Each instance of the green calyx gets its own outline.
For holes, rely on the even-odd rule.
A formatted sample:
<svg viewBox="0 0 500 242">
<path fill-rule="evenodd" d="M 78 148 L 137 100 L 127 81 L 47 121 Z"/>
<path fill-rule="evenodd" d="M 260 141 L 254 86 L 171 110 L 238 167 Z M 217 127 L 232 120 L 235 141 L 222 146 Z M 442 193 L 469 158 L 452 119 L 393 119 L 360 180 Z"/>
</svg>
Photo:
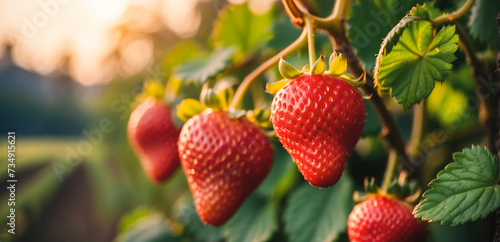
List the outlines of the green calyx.
<svg viewBox="0 0 500 242">
<path fill-rule="evenodd" d="M 168 103 L 171 103 L 163 97 L 165 97 L 165 87 L 160 81 L 152 79 L 148 79 L 144 81 L 143 86 L 143 92 L 136 96 L 130 106 L 131 109 L 133 110 L 142 103 L 142 102 L 150 97 L 153 97 L 156 101 L 160 101 Z"/>
<path fill-rule="evenodd" d="M 330 57 L 327 66 L 327 64 L 323 55 L 320 56 L 312 66 L 307 65 L 303 66 L 301 70 L 299 70 L 283 59 L 281 58 L 279 62 L 279 71 L 284 79 L 276 82 L 266 84 L 267 93 L 275 94 L 290 81 L 305 74 L 315 75 L 319 75 L 323 74 L 337 77 L 342 79 L 346 81 L 352 85 L 356 87 L 361 87 L 364 83 L 364 75 L 357 79 L 351 75 L 346 73 L 347 67 L 347 61 L 345 57 L 340 53 L 334 51 Z"/>
<path fill-rule="evenodd" d="M 385 192 L 381 190 L 379 186 L 375 182 L 375 178 L 365 178 L 364 185 L 364 191 L 360 192 L 356 191 L 353 196 L 355 202 L 361 202 L 367 199 L 372 196 L 385 196 L 390 197 L 410 203 L 414 203 L 419 197 L 420 193 L 417 182 L 414 180 L 411 181 L 407 179 L 407 171 L 402 171 L 398 179 L 396 179 L 390 184 L 388 188 Z"/>
<path fill-rule="evenodd" d="M 200 113 L 204 110 L 208 108 L 215 110 L 219 110 L 228 111 L 230 117 L 234 117 L 237 118 L 245 115 L 245 113 L 241 114 L 237 114 L 239 113 L 234 111 L 229 112 L 228 109 L 230 102 L 234 95 L 234 91 L 232 87 L 232 81 L 228 80 L 222 80 L 213 87 L 215 88 L 208 88 L 202 91 L 200 98 L 201 102 L 195 99 L 189 98 L 182 101 L 177 107 L 177 116 L 185 122 L 194 116 Z"/>
<path fill-rule="evenodd" d="M 151 79 L 149 79 L 144 82 L 143 92 L 144 98 L 150 97 L 150 96 L 155 98 L 157 100 L 163 99 L 163 98 L 165 94 L 165 88 L 159 81 Z"/>
<path fill-rule="evenodd" d="M 249 110 L 246 114 L 247 118 L 251 121 L 255 123 L 261 128 L 267 130 L 271 130 L 272 128 L 272 124 L 270 120 L 270 117 L 271 113 L 269 109 L 255 109 L 253 110 Z"/>
<path fill-rule="evenodd" d="M 291 80 L 300 76 L 304 74 L 303 72 L 299 70 L 294 67 L 289 63 L 282 58 L 280 58 L 279 65 L 279 71 L 282 76 L 286 79 L 290 79 Z"/>
<path fill-rule="evenodd" d="M 191 118 L 192 117 L 200 113 L 207 108 L 201 104 L 198 100 L 190 98 L 187 99 L 184 99 L 177 107 L 177 115 L 181 120 L 185 122 Z"/>
<path fill-rule="evenodd" d="M 420 194 L 420 192 L 417 181 L 413 180 L 408 180 L 406 171 L 402 171 L 404 172 L 401 172 L 399 177 L 396 181 L 396 179 L 392 182 L 389 185 L 386 193 L 390 195 L 393 195 L 398 198 L 406 201 L 411 203 L 415 202 L 418 198 Z"/>
</svg>

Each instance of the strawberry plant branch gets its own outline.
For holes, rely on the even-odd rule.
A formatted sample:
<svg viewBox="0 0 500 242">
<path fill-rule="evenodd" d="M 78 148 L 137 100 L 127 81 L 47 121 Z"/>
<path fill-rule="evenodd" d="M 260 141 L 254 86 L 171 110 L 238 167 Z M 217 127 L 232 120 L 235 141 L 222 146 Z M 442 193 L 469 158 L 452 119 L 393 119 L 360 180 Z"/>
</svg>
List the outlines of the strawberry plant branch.
<svg viewBox="0 0 500 242">
<path fill-rule="evenodd" d="M 255 82 L 250 85 L 250 92 L 251 92 L 254 105 L 254 108 L 257 109 L 264 109 L 268 107 L 269 107 L 269 103 L 268 102 L 267 103 L 264 95 L 265 93 L 265 91 L 261 84 L 257 82 Z"/>
<path fill-rule="evenodd" d="M 480 78 L 487 78 L 485 71 L 485 65 L 481 62 L 477 56 L 475 51 L 469 39 L 463 29 L 459 24 L 455 22 L 456 32 L 459 37 L 459 45 L 466 57 L 467 62 L 469 63 L 472 69 L 473 77 L 475 82 L 478 87 L 482 86 L 483 90 L 485 88 L 482 82 L 477 79 Z M 477 92 L 480 103 L 480 120 L 484 125 L 493 117 L 489 114 L 493 113 L 491 105 L 488 100 L 492 95 L 485 96 L 483 92 Z M 481 115 L 482 110 L 483 115 Z"/>
<path fill-rule="evenodd" d="M 475 84 L 479 91 L 475 92 L 479 100 L 479 119 L 482 124 L 485 125 L 486 131 L 485 133 L 489 148 L 493 154 L 497 154 L 495 135 L 494 135 L 496 127 L 496 116 L 498 111 L 496 107 L 498 106 L 494 98 L 497 94 L 498 90 L 490 91 L 487 82 L 483 81 L 488 79 L 487 70 L 488 65 L 480 61 L 469 39 L 463 29 L 458 23 L 454 22 L 456 28 L 456 32 L 459 37 L 459 44 L 465 55 L 467 61 L 471 67 Z"/>
<path fill-rule="evenodd" d="M 452 13 L 444 14 L 432 20 L 434 26 L 438 26 L 445 23 L 452 22 L 456 19 L 460 18 L 463 15 L 468 11 L 475 1 L 476 0 L 467 0 L 462 7 Z"/>
<path fill-rule="evenodd" d="M 363 92 L 371 96 L 369 101 L 382 125 L 382 138 L 390 156 L 387 166 L 384 181 L 391 181 L 398 159 L 402 162 L 410 162 L 406 152 L 404 142 L 399 130 L 394 119 L 382 99 L 374 89 L 373 78 L 370 74 L 366 74 L 366 83 L 362 87 Z M 345 22 L 344 16 L 350 4 L 349 3 L 345 3 L 336 5 L 332 15 L 339 16 L 336 18 L 330 19 L 330 21 L 338 21 L 341 23 L 338 29 L 333 25 L 325 24 L 323 29 L 318 25 L 315 27 L 325 30 L 334 42 L 334 46 L 335 50 L 343 53 L 347 60 L 350 71 L 356 76 L 360 76 L 366 73 L 363 67 L 357 57 L 346 35 Z"/>
<path fill-rule="evenodd" d="M 318 28 L 323 29 L 331 29 L 337 31 L 341 31 L 342 27 L 342 23 L 345 19 L 345 13 L 350 7 L 351 1 L 349 0 L 337 0 L 339 1 L 335 1 L 335 4 L 332 13 L 328 16 L 324 18 L 316 17 L 318 16 L 311 15 L 311 17 L 314 23 Z"/>
<path fill-rule="evenodd" d="M 394 119 L 379 94 L 374 90 L 373 83 L 373 78 L 371 74 L 366 74 L 366 83 L 362 87 L 363 92 L 371 96 L 369 101 L 382 125 L 382 137 L 386 146 L 389 151 L 392 149 L 396 150 L 398 154 L 398 158 L 405 162 L 409 161 L 408 157 L 405 150 L 404 142 Z M 351 44 L 347 38 L 345 29 L 342 26 L 342 31 L 337 32 L 332 29 L 325 29 L 331 37 L 332 36 L 335 43 L 335 50 L 344 54 L 348 62 L 348 66 L 350 70 L 354 75 L 359 76 L 363 75 L 365 72 L 354 51 Z"/>
<path fill-rule="evenodd" d="M 209 88 L 209 81 L 208 81 L 204 83 L 200 92 L 200 96 L 199 98 L 200 102 L 204 107 L 205 105 L 205 99 L 207 92 Z"/>
<path fill-rule="evenodd" d="M 397 151 L 394 149 L 390 149 L 389 151 L 388 160 L 386 168 L 381 186 L 381 191 L 382 195 L 388 194 L 387 193 L 387 191 L 390 184 L 396 167 L 398 155 Z"/>
<path fill-rule="evenodd" d="M 498 156 L 496 157 L 500 157 L 499 150 L 500 152 L 500 125 L 499 123 L 500 119 L 499 114 L 500 116 L 500 112 L 498 109 L 498 104 L 500 100 L 499 90 L 496 90 L 495 96 L 496 96 L 493 101 L 497 104 L 496 110 L 496 114 L 494 117 L 493 128 L 495 140 L 495 146 L 496 152 L 492 154 L 494 154 Z M 500 241 L 500 208 L 496 210 L 495 217 L 495 224 L 496 222 L 495 230 L 494 241 Z M 496 65 L 497 70 L 500 70 L 500 49 L 498 50 L 497 51 L 497 67 Z M 499 33 L 500 33 L 500 12 L 499 12 L 496 19 Z M 496 82 L 500 84 L 500 75 L 497 71 L 494 77 Z M 500 182 L 500 181 L 497 181 L 497 183 Z"/>
<path fill-rule="evenodd" d="M 284 4 L 285 9 L 291 20 L 296 26 L 300 28 L 303 26 L 304 22 L 303 18 L 302 13 L 298 8 L 299 7 L 295 4 L 294 0 L 282 0 L 283 6 Z"/>
<path fill-rule="evenodd" d="M 240 85 L 236 91 L 233 99 L 229 107 L 230 110 L 234 110 L 240 106 L 244 94 L 252 82 L 259 76 L 273 66 L 277 64 L 282 57 L 286 57 L 299 48 L 306 42 L 307 29 L 305 27 L 300 36 L 292 43 L 287 47 L 277 54 L 269 59 L 265 62 L 255 69 L 245 77 Z"/>
<path fill-rule="evenodd" d="M 420 154 L 419 152 L 419 148 L 425 134 L 426 109 L 426 100 L 422 100 L 422 102 L 414 107 L 413 120 L 412 124 L 411 137 L 408 149 L 409 156 L 412 161 L 418 159 Z"/>
<path fill-rule="evenodd" d="M 315 52 L 314 35 L 314 27 L 312 23 L 311 18 L 309 14 L 304 14 L 304 18 L 307 31 L 308 50 L 309 58 L 309 68 L 312 68 L 316 60 Z"/>
</svg>

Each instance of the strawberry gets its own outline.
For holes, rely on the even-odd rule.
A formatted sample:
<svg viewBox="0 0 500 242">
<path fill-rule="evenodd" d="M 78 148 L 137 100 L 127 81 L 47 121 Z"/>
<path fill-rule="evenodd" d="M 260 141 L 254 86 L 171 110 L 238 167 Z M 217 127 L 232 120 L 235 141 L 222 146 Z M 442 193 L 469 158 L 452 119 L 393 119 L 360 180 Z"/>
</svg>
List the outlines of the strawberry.
<svg viewBox="0 0 500 242">
<path fill-rule="evenodd" d="M 365 109 L 361 95 L 355 88 L 347 82 L 332 76 L 304 74 L 294 79 L 278 91 L 272 103 L 271 118 L 276 134 L 284 147 L 290 154 L 304 177 L 312 186 L 325 187 L 333 185 L 340 179 L 348 157 L 361 135 L 365 119 Z"/>
<path fill-rule="evenodd" d="M 158 183 L 165 180 L 172 175 L 180 163 L 178 154 L 177 143 L 179 131 L 175 126 L 172 119 L 170 107 L 152 97 L 148 97 L 131 114 L 127 129 L 130 144 L 138 157 L 146 173 L 152 182 Z"/>
<path fill-rule="evenodd" d="M 214 226 L 219 226 L 231 218 L 244 201 L 257 187 L 265 178 L 269 172 L 273 161 L 273 152 L 270 142 L 264 132 L 255 124 L 249 121 L 246 117 L 236 118 L 230 118 L 226 112 L 207 109 L 200 114 L 196 115 L 187 121 L 181 131 L 179 141 L 179 153 L 184 171 L 187 177 L 188 183 L 194 198 L 196 210 L 204 223 Z"/>
<path fill-rule="evenodd" d="M 372 197 L 365 201 L 355 206 L 349 216 L 347 225 L 348 229 L 348 235 L 351 242 L 355 242 L 368 241 L 373 242 L 382 241 L 386 242 L 393 241 L 401 241 L 410 242 L 425 241 L 426 237 L 426 230 L 425 226 L 416 220 L 412 214 L 412 208 L 407 204 L 391 198 L 377 195 Z"/>
</svg>

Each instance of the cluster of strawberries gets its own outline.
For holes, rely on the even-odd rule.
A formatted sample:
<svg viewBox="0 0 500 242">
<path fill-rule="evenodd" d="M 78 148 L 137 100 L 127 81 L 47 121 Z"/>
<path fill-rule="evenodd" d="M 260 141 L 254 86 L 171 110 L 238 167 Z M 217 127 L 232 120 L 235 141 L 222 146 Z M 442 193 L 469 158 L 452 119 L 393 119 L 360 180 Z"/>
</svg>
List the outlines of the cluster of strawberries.
<svg viewBox="0 0 500 242">
<path fill-rule="evenodd" d="M 267 135 L 260 127 L 245 116 L 234 118 L 227 111 L 208 108 L 188 120 L 180 130 L 174 125 L 171 115 L 171 108 L 160 100 L 150 97 L 134 110 L 130 118 L 128 129 L 129 139 L 145 170 L 152 181 L 161 182 L 168 178 L 181 163 L 193 196 L 197 212 L 204 223 L 214 226 L 219 226 L 231 218 L 245 200 L 259 185 L 266 177 L 270 170 L 274 159 L 273 149 Z M 353 85 L 339 78 L 323 74 L 319 75 L 305 74 L 292 80 L 277 92 L 272 103 L 270 118 L 277 136 L 285 149 L 288 151 L 304 177 L 312 185 L 318 187 L 326 187 L 334 185 L 340 178 L 349 155 L 360 138 L 365 120 L 365 108 L 361 95 Z M 377 196 L 355 207 L 349 219 L 348 227 L 351 240 L 362 241 L 367 238 L 371 241 L 402 239 L 411 238 L 405 235 L 416 231 L 420 234 L 425 233 L 425 227 L 413 219 L 410 208 L 395 200 Z M 385 225 L 378 220 L 385 220 L 376 216 L 367 216 L 363 214 L 382 214 L 392 212 L 399 216 L 386 224 L 387 228 L 399 225 L 405 228 L 406 233 L 395 233 L 389 236 L 383 232 L 374 237 L 369 231 L 377 231 Z"/>
</svg>

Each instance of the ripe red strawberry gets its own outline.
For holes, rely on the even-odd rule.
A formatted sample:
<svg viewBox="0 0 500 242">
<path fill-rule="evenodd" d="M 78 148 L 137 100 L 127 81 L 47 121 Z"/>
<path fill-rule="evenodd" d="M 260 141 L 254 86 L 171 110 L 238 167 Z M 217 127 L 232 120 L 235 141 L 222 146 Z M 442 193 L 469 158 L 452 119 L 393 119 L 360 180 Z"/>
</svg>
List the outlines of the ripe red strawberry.
<svg viewBox="0 0 500 242">
<path fill-rule="evenodd" d="M 426 237 L 426 230 L 425 226 L 416 220 L 412 214 L 412 209 L 408 204 L 383 196 L 375 196 L 355 206 L 348 219 L 348 235 L 351 242 L 361 242 L 365 241 L 376 242 L 380 241 L 383 242 L 399 241 L 412 242 L 425 241 Z"/>
<path fill-rule="evenodd" d="M 219 226 L 231 218 L 244 201 L 266 177 L 271 167 L 273 160 L 273 150 L 265 133 L 256 125 L 244 117 L 234 119 L 230 118 L 226 112 L 207 109 L 203 112 L 188 120 L 181 131 L 179 141 L 179 153 L 184 171 L 194 198 L 196 209 L 202 221 L 213 226 Z"/>
<path fill-rule="evenodd" d="M 276 134 L 284 147 L 290 154 L 304 177 L 312 186 L 325 187 L 333 185 L 340 179 L 348 157 L 361 135 L 365 119 L 365 109 L 361 95 L 354 87 L 345 81 L 328 75 L 313 75 L 305 74 L 293 80 L 278 91 L 272 103 L 271 118 Z"/>
<path fill-rule="evenodd" d="M 179 131 L 174 124 L 171 115 L 171 109 L 161 101 L 157 101 L 152 96 L 143 101 L 132 113 L 128 125 L 128 133 L 129 141 L 135 152 L 139 158 L 144 169 L 151 181 L 158 183 L 168 178 L 176 169 L 179 165 L 179 159 L 177 145 Z"/>
</svg>

